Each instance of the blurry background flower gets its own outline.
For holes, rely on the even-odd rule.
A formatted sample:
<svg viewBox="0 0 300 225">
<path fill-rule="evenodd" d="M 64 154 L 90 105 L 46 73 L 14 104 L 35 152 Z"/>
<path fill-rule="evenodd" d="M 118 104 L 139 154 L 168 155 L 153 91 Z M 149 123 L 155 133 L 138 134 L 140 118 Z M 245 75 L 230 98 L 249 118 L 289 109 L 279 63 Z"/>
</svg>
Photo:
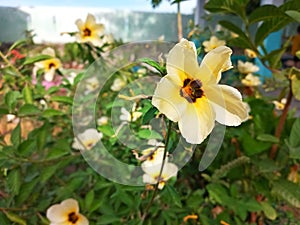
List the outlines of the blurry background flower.
<svg viewBox="0 0 300 225">
<path fill-rule="evenodd" d="M 149 184 L 154 184 L 159 183 L 158 188 L 161 189 L 163 188 L 167 180 L 168 180 L 172 177 L 176 177 L 177 176 L 178 168 L 175 164 L 166 162 L 164 165 L 160 179 L 159 180 L 159 176 L 162 164 L 157 164 L 150 166 L 145 166 L 145 164 L 142 165 L 142 169 L 145 173 L 143 176 L 143 182 Z"/>
<path fill-rule="evenodd" d="M 140 116 L 141 118 L 142 112 L 134 111 L 131 112 L 131 113 L 128 111 L 123 107 L 122 106 L 121 111 L 120 120 L 127 122 L 132 122 L 136 121 Z"/>
<path fill-rule="evenodd" d="M 245 55 L 250 58 L 256 58 L 257 56 L 256 52 L 250 49 L 245 49 L 244 52 Z"/>
<path fill-rule="evenodd" d="M 220 46 L 223 46 L 227 43 L 223 40 L 219 40 L 216 36 L 211 36 L 210 40 L 209 41 L 205 41 L 201 44 L 206 48 L 204 49 L 206 53 L 207 52 L 208 52 Z"/>
<path fill-rule="evenodd" d="M 87 225 L 90 223 L 89 222 L 85 216 L 79 213 L 79 206 L 77 201 L 73 199 L 67 199 L 58 204 L 52 205 L 51 207 L 47 209 L 46 215 L 47 217 L 50 221 L 50 225 Z"/>
<path fill-rule="evenodd" d="M 86 85 L 86 89 L 85 94 L 91 93 L 92 92 L 96 90 L 99 86 L 99 82 L 97 78 L 96 77 L 92 77 L 85 80 Z"/>
<path fill-rule="evenodd" d="M 41 52 L 42 55 L 47 55 L 52 57 L 52 58 L 45 60 L 40 61 L 35 63 L 35 67 L 39 69 L 43 69 L 44 71 L 44 79 L 49 82 L 53 80 L 54 79 L 55 71 L 61 67 L 61 63 L 60 59 L 56 58 L 54 49 L 48 47 Z"/>
<path fill-rule="evenodd" d="M 108 122 L 108 117 L 104 116 L 103 116 L 98 119 L 97 120 L 97 125 L 101 126 L 102 125 L 106 125 Z"/>
<path fill-rule="evenodd" d="M 116 92 L 121 90 L 126 84 L 126 80 L 125 82 L 124 79 L 120 78 L 116 78 L 113 83 L 111 87 L 112 92 L 113 91 L 117 91 Z"/>
<path fill-rule="evenodd" d="M 261 81 L 259 77 L 258 76 L 254 76 L 254 75 L 250 73 L 243 79 L 241 80 L 242 84 L 246 85 L 244 86 L 252 87 L 261 85 Z"/>
<path fill-rule="evenodd" d="M 276 100 L 272 101 L 275 106 L 276 109 L 279 110 L 283 110 L 285 105 L 287 101 L 287 99 L 285 98 L 283 98 L 279 101 Z"/>
<path fill-rule="evenodd" d="M 250 62 L 244 62 L 240 60 L 238 60 L 238 64 L 237 67 L 239 72 L 243 74 L 245 74 L 254 73 L 259 71 L 259 67 Z"/>
<path fill-rule="evenodd" d="M 72 146 L 75 149 L 84 150 L 88 150 L 92 149 L 103 136 L 104 135 L 96 130 L 96 129 L 91 128 L 86 130 L 82 133 L 78 134 L 78 136 L 74 138 L 74 140 Z"/>
<path fill-rule="evenodd" d="M 104 25 L 102 24 L 97 24 L 96 21 L 95 17 L 91 14 L 88 14 L 85 22 L 84 22 L 80 19 L 76 20 L 76 22 L 75 22 L 79 30 L 79 31 L 76 36 L 77 41 L 82 42 L 82 43 L 89 42 L 96 46 L 100 47 L 99 46 L 103 45 L 103 41 L 100 38 L 100 36 L 104 34 Z"/>
</svg>

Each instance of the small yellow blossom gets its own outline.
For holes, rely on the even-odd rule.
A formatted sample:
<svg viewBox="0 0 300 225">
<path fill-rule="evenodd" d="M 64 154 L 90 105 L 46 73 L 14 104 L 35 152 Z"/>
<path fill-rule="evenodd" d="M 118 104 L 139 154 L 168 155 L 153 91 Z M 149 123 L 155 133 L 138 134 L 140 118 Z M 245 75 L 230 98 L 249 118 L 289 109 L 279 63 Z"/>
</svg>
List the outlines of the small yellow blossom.
<svg viewBox="0 0 300 225">
<path fill-rule="evenodd" d="M 250 58 L 256 58 L 257 56 L 256 52 L 250 49 L 245 49 L 244 52 L 245 55 Z"/>
<path fill-rule="evenodd" d="M 97 125 L 101 126 L 102 125 L 106 125 L 108 122 L 108 117 L 104 116 L 100 117 L 97 121 Z"/>
<path fill-rule="evenodd" d="M 79 31 L 76 36 L 76 38 L 79 42 L 83 43 L 88 42 L 92 43 L 95 46 L 99 46 L 103 45 L 103 41 L 100 38 L 100 36 L 104 34 L 104 25 L 102 24 L 97 24 L 94 16 L 90 14 L 88 14 L 85 22 L 84 22 L 80 19 L 76 20 L 76 22 L 75 22 L 79 30 Z"/>
<path fill-rule="evenodd" d="M 133 113 L 128 112 L 123 106 L 121 109 L 120 121 L 121 120 L 127 122 L 133 122 L 137 120 L 137 119 L 141 117 L 142 113 L 143 112 L 133 111 L 131 112 Z"/>
<path fill-rule="evenodd" d="M 111 87 L 111 90 L 116 92 L 121 90 L 126 84 L 126 81 L 124 79 L 120 78 L 116 78 L 113 83 Z"/>
<path fill-rule="evenodd" d="M 86 79 L 85 84 L 86 82 L 86 89 L 85 94 L 87 94 L 96 90 L 99 86 L 100 85 L 98 79 L 96 77 L 93 77 Z"/>
<path fill-rule="evenodd" d="M 87 225 L 90 223 L 89 222 L 85 216 L 79 213 L 79 206 L 77 201 L 73 199 L 67 199 L 58 204 L 52 205 L 51 207 L 47 209 L 46 215 L 47 217 L 50 221 L 50 225 Z"/>
<path fill-rule="evenodd" d="M 239 72 L 243 74 L 245 74 L 254 73 L 259 71 L 259 67 L 250 62 L 244 62 L 240 60 L 238 60 L 238 65 L 237 67 Z"/>
<path fill-rule="evenodd" d="M 210 134 L 215 124 L 215 120 L 222 124 L 230 126 L 238 126 L 244 121 L 248 119 L 248 112 L 243 103 L 241 94 L 238 90 L 227 85 L 218 85 L 221 78 L 221 72 L 228 70 L 232 67 L 230 59 L 231 49 L 225 46 L 221 46 L 212 50 L 206 54 L 202 61 L 200 67 L 198 64 L 196 50 L 194 43 L 183 39 L 172 48 L 168 55 L 167 62 L 167 70 L 168 74 L 161 79 L 157 86 L 152 99 L 152 104 L 169 119 L 178 123 L 180 132 L 187 142 L 194 144 L 199 144 Z"/>
<path fill-rule="evenodd" d="M 254 76 L 254 75 L 250 73 L 240 82 L 246 86 L 250 87 L 257 86 L 261 85 L 261 82 L 258 76 Z"/>
<path fill-rule="evenodd" d="M 60 59 L 56 58 L 54 49 L 48 47 L 41 52 L 42 55 L 47 55 L 52 57 L 52 58 L 45 60 L 40 61 L 35 63 L 35 67 L 39 69 L 43 69 L 45 73 L 44 72 L 44 76 L 45 80 L 49 82 L 53 80 L 55 73 L 56 69 L 58 69 L 61 67 L 61 63 Z"/>
<path fill-rule="evenodd" d="M 202 43 L 205 48 L 205 50 L 204 48 L 205 52 L 208 52 L 220 46 L 225 46 L 226 42 L 224 40 L 220 40 L 215 36 L 211 36 L 210 40 L 209 41 L 205 41 Z"/>
<path fill-rule="evenodd" d="M 276 100 L 273 101 L 273 105 L 274 104 L 276 109 L 279 110 L 283 110 L 285 106 L 287 99 L 286 98 L 282 98 L 280 102 Z"/>
<path fill-rule="evenodd" d="M 145 173 L 143 176 L 143 182 L 149 184 L 154 184 L 159 183 L 158 186 L 159 189 L 162 189 L 164 186 L 167 180 L 168 180 L 172 177 L 177 176 L 178 168 L 175 164 L 171 163 L 165 162 L 160 179 L 159 176 L 161 168 L 161 164 L 157 164 L 149 166 L 147 166 L 144 164 L 142 164 L 142 169 Z"/>
<path fill-rule="evenodd" d="M 296 163 L 296 165 L 294 165 L 291 167 L 290 168 L 290 172 L 288 176 L 288 180 L 294 183 L 298 183 L 299 181 L 299 175 L 298 171 L 299 167 Z"/>
<path fill-rule="evenodd" d="M 78 135 L 76 138 L 75 137 L 72 146 L 74 149 L 85 150 L 89 150 L 93 148 L 102 137 L 103 136 L 101 132 L 100 134 L 96 129 L 90 128 L 79 134 Z"/>
</svg>

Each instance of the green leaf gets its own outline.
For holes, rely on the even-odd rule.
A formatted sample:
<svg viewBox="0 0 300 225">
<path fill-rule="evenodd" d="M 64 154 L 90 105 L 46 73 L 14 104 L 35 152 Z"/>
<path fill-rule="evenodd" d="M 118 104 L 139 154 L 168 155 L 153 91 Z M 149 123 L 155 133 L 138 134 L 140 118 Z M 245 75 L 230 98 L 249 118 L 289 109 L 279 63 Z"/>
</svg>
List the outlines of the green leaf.
<svg viewBox="0 0 300 225">
<path fill-rule="evenodd" d="M 26 44 L 27 40 L 25 39 L 22 39 L 18 40 L 11 45 L 8 51 L 10 52 L 12 50 L 17 47 L 19 47 L 25 44 Z"/>
<path fill-rule="evenodd" d="M 225 204 L 230 201 L 227 190 L 220 184 L 215 183 L 211 183 L 207 185 L 207 189 L 210 197 L 220 204 Z"/>
<path fill-rule="evenodd" d="M 120 219 L 115 215 L 109 215 L 105 214 L 103 215 L 102 215 L 100 220 L 98 222 L 97 220 L 97 225 L 102 225 L 113 224 L 115 223 L 120 224 Z"/>
<path fill-rule="evenodd" d="M 139 60 L 139 61 L 147 64 L 153 67 L 159 71 L 162 76 L 166 75 L 167 73 L 166 68 L 162 66 L 157 62 L 149 58 L 142 58 L 140 59 Z"/>
<path fill-rule="evenodd" d="M 46 109 L 42 114 L 43 117 L 49 118 L 51 117 L 64 115 L 64 112 L 58 110 L 52 109 Z"/>
<path fill-rule="evenodd" d="M 251 155 L 259 154 L 267 150 L 271 147 L 272 143 L 268 142 L 263 142 L 255 139 L 251 137 L 248 133 L 244 133 L 242 137 L 242 145 L 245 152 L 247 156 L 253 156 Z"/>
<path fill-rule="evenodd" d="M 21 142 L 21 130 L 20 123 L 18 123 L 18 124 L 13 131 L 12 131 L 10 140 L 11 142 L 14 146 L 18 146 Z"/>
<path fill-rule="evenodd" d="M 23 65 L 33 64 L 34 63 L 45 60 L 51 59 L 54 57 L 47 55 L 39 55 L 31 58 L 27 58 L 24 62 Z"/>
<path fill-rule="evenodd" d="M 19 169 L 15 169 L 11 171 L 8 174 L 7 180 L 7 184 L 12 195 L 18 195 L 20 191 L 21 181 L 21 174 Z"/>
<path fill-rule="evenodd" d="M 138 131 L 138 135 L 140 138 L 147 139 L 160 139 L 160 140 L 162 139 L 162 135 L 157 132 L 153 130 L 143 129 L 142 129 Z"/>
<path fill-rule="evenodd" d="M 40 113 L 41 111 L 34 105 L 30 104 L 26 104 L 24 105 L 20 108 L 18 112 L 18 116 L 22 116 L 35 115 Z"/>
<path fill-rule="evenodd" d="M 274 136 L 275 135 L 265 134 L 261 134 L 257 136 L 257 140 L 267 142 L 275 143 L 279 143 L 279 139 Z"/>
<path fill-rule="evenodd" d="M 51 101 L 53 101 L 65 103 L 72 105 L 73 101 L 74 100 L 70 97 L 66 96 L 52 96 L 51 99 Z"/>
<path fill-rule="evenodd" d="M 9 114 L 9 112 L 7 108 L 2 108 L 1 106 L 0 111 L 0 116 L 4 115 Z"/>
<path fill-rule="evenodd" d="M 292 18 L 297 22 L 300 23 L 300 12 L 298 11 L 293 10 L 289 10 L 285 12 L 286 14 Z"/>
<path fill-rule="evenodd" d="M 29 139 L 27 140 L 26 140 L 19 145 L 18 149 L 18 153 L 23 156 L 28 156 L 33 153 L 33 152 L 36 148 L 36 140 Z"/>
<path fill-rule="evenodd" d="M 23 88 L 22 95 L 23 93 L 23 97 L 25 101 L 25 103 L 30 104 L 34 103 L 33 102 L 32 91 L 28 85 L 27 85 Z"/>
<path fill-rule="evenodd" d="M 85 208 L 88 212 L 91 207 L 94 200 L 95 194 L 94 190 L 91 190 L 86 194 L 85 199 Z"/>
<path fill-rule="evenodd" d="M 299 147 L 300 145 L 300 140 L 299 136 L 300 132 L 300 117 L 298 117 L 293 124 L 290 134 L 289 139 L 289 144 L 293 147 Z"/>
<path fill-rule="evenodd" d="M 291 76 L 291 80 L 292 92 L 295 98 L 300 101 L 300 77 L 294 74 Z"/>
<path fill-rule="evenodd" d="M 109 125 L 102 125 L 98 127 L 99 131 L 101 132 L 105 135 L 110 137 L 114 135 L 115 133 L 115 132 L 111 126 Z"/>
<path fill-rule="evenodd" d="M 22 190 L 19 194 L 16 199 L 16 205 L 19 206 L 23 205 L 24 201 L 28 200 L 29 197 L 32 192 L 34 192 L 34 189 L 36 185 L 40 180 L 39 179 L 35 179 L 32 181 L 27 183 L 23 183 L 21 187 L 21 191 Z"/>
<path fill-rule="evenodd" d="M 247 45 L 251 48 L 253 48 L 249 46 L 252 46 L 250 41 L 248 37 L 246 36 L 244 31 L 243 31 L 236 25 L 228 21 L 225 21 L 223 20 L 219 22 L 220 25 L 233 32 L 239 36 L 239 40 L 240 39 L 244 40 L 242 41 L 248 44 Z"/>
<path fill-rule="evenodd" d="M 148 124 L 152 118 L 153 119 L 155 117 L 158 111 L 158 109 L 154 107 L 151 107 L 144 115 L 142 119 L 142 124 Z"/>
<path fill-rule="evenodd" d="M 3 211 L 7 217 L 10 221 L 21 225 L 25 225 L 27 224 L 26 221 L 19 216 L 11 212 Z"/>
<path fill-rule="evenodd" d="M 173 186 L 167 184 L 166 186 L 165 184 L 165 188 L 169 196 L 174 204 L 181 208 L 182 206 L 182 205 L 181 201 L 180 196 L 176 190 L 175 190 Z"/>
<path fill-rule="evenodd" d="M 5 102 L 8 107 L 8 108 L 10 112 L 13 111 L 14 107 L 15 108 L 17 101 L 17 100 L 20 95 L 21 94 L 17 91 L 12 91 L 8 92 L 5 96 Z"/>
<path fill-rule="evenodd" d="M 57 147 L 50 149 L 50 151 L 48 155 L 47 154 L 47 159 L 50 160 L 59 158 L 69 153 L 68 149 L 61 148 Z"/>
<path fill-rule="evenodd" d="M 266 217 L 271 220 L 275 220 L 277 217 L 277 213 L 275 209 L 267 202 L 260 202 L 260 203 L 262 207 L 262 209 Z"/>
<path fill-rule="evenodd" d="M 277 31 L 284 27 L 292 21 L 293 20 L 288 17 L 284 18 L 275 18 L 271 20 L 265 21 L 260 25 L 256 33 L 255 38 L 255 44 L 257 45 L 261 45 L 267 36 L 273 32 Z"/>
<path fill-rule="evenodd" d="M 281 10 L 277 7 L 273 5 L 262 5 L 254 10 L 249 16 L 249 24 L 250 24 L 261 21 L 269 20 L 273 19 L 277 17 L 286 17 L 286 16 L 282 10 Z"/>
<path fill-rule="evenodd" d="M 286 201 L 290 204 L 295 207 L 300 208 L 300 189 L 298 184 L 293 183 L 286 180 L 280 179 L 282 180 L 277 181 L 273 183 L 272 193 L 273 193 L 280 197 Z"/>
</svg>

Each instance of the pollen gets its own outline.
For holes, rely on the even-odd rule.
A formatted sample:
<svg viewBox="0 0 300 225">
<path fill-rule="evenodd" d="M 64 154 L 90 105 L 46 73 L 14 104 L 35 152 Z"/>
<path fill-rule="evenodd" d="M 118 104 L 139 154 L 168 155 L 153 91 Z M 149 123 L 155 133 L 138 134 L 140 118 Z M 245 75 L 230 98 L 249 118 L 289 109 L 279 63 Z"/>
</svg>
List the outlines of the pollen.
<svg viewBox="0 0 300 225">
<path fill-rule="evenodd" d="M 189 103 L 195 103 L 197 99 L 197 98 L 201 98 L 204 94 L 203 90 L 201 89 L 202 85 L 202 84 L 200 80 L 193 80 L 188 78 L 184 80 L 183 85 L 183 86 L 180 90 L 180 96 L 185 98 Z"/>
</svg>

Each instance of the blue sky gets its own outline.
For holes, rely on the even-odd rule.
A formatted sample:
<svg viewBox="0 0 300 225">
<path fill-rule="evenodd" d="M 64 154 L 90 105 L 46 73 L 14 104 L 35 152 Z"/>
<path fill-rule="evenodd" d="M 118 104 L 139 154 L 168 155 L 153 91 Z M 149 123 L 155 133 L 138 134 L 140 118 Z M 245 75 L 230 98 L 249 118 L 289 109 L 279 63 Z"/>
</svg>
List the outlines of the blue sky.
<svg viewBox="0 0 300 225">
<path fill-rule="evenodd" d="M 22 6 L 63 6 L 86 7 L 95 7 L 117 9 L 125 9 L 143 11 L 172 12 L 176 12 L 176 5 L 170 6 L 170 3 L 166 0 L 164 0 L 162 4 L 156 9 L 152 9 L 150 0 L 58 0 L 60 1 L 54 0 L 55 1 L 47 0 L 0 0 L 0 6 L 11 6 L 15 7 Z M 190 0 L 182 3 L 181 4 L 182 13 L 191 14 L 193 9 L 196 5 L 196 0 Z"/>
</svg>

